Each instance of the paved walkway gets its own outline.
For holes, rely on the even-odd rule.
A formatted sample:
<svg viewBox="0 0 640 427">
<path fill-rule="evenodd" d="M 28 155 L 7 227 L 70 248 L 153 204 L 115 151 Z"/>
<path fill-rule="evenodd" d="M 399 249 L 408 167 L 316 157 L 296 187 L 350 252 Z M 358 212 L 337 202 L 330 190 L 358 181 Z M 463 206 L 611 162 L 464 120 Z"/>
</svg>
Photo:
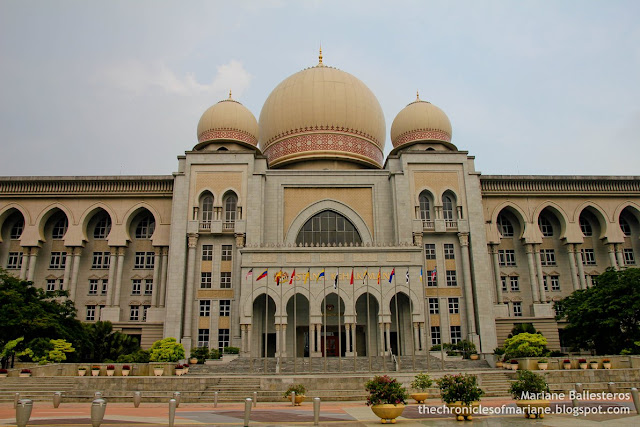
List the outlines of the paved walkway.
<svg viewBox="0 0 640 427">
<path fill-rule="evenodd" d="M 636 414 L 632 401 L 580 402 L 583 408 L 620 411 L 629 408 L 628 414 L 594 414 L 574 416 L 565 412 L 572 408 L 570 401 L 553 402 L 551 406 L 554 412 L 565 411 L 548 415 L 542 420 L 527 420 L 521 415 L 477 415 L 472 422 L 456 422 L 451 415 L 425 414 L 426 410 L 436 411 L 443 406 L 439 400 L 432 399 L 424 406 L 412 403 L 406 407 L 402 417 L 398 418 L 397 425 L 410 426 L 463 426 L 467 425 L 494 426 L 575 426 L 584 427 L 608 425 L 613 426 L 640 425 L 640 417 Z M 216 409 L 213 405 L 193 404 L 181 404 L 176 412 L 175 427 L 198 426 L 242 426 L 244 417 L 244 403 L 220 403 Z M 108 403 L 103 426 L 114 427 L 124 426 L 155 427 L 168 425 L 168 404 L 144 403 L 135 409 L 131 403 Z M 252 409 L 250 426 L 313 426 L 313 404 L 305 401 L 300 407 L 293 407 L 287 403 L 258 403 L 257 407 Z M 35 402 L 29 426 L 68 427 L 91 426 L 90 415 L 90 403 L 63 403 L 55 410 L 50 402 Z M 321 405 L 320 426 L 378 426 L 381 422 L 363 402 L 326 402 Z M 486 410 L 501 411 L 505 408 L 516 409 L 513 401 L 506 398 L 486 398 L 481 401 Z M 12 404 L 0 404 L 0 426 L 15 426 L 15 411 Z"/>
</svg>

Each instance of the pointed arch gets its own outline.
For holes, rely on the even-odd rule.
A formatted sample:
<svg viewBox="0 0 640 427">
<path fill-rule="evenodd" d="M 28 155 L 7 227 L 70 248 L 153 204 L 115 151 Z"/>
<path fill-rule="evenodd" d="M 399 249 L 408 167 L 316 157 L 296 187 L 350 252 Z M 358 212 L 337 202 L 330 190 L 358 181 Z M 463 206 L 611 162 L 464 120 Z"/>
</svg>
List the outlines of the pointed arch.
<svg viewBox="0 0 640 427">
<path fill-rule="evenodd" d="M 608 226 L 608 219 L 604 209 L 597 204 L 591 201 L 586 201 L 576 208 L 574 212 L 574 221 L 579 224 L 579 218 L 583 211 L 586 210 L 595 216 L 599 223 L 600 230 L 600 234 L 597 238 L 601 239 L 607 236 Z"/>
<path fill-rule="evenodd" d="M 89 223 L 93 218 L 94 216 L 98 214 L 102 211 L 106 212 L 109 217 L 111 221 L 112 229 L 117 222 L 118 218 L 110 207 L 104 203 L 99 202 L 93 204 L 84 211 L 81 215 L 79 223 L 81 228 L 82 237 L 83 241 L 88 241 L 88 235 L 89 237 L 88 228 Z"/>
<path fill-rule="evenodd" d="M 44 208 L 39 215 L 36 220 L 36 224 L 39 235 L 39 241 L 46 241 L 44 234 L 44 229 L 48 220 L 58 211 L 62 211 L 66 215 L 68 222 L 69 226 L 75 224 L 75 220 L 69 209 L 64 205 L 60 203 L 53 203 Z"/>
<path fill-rule="evenodd" d="M 543 210 L 548 209 L 556 218 L 560 224 L 560 232 L 558 238 L 562 239 L 566 238 L 568 222 L 569 217 L 562 207 L 556 203 L 551 201 L 545 201 L 538 205 L 535 209 L 533 215 L 532 224 L 538 224 L 539 218 Z"/>
<path fill-rule="evenodd" d="M 527 226 L 526 215 L 518 205 L 509 201 L 505 201 L 494 208 L 491 219 L 491 227 L 493 227 L 495 232 L 501 235 L 500 231 L 498 228 L 498 217 L 503 210 L 507 209 L 511 214 L 515 216 L 519 223 L 520 229 L 520 235 L 516 237 L 521 240 L 525 234 L 525 229 Z"/>
<path fill-rule="evenodd" d="M 145 210 L 149 212 L 154 219 L 155 223 L 155 230 L 157 231 L 159 227 L 158 227 L 162 222 L 159 212 L 151 205 L 145 202 L 140 202 L 130 208 L 125 214 L 123 218 L 123 223 L 125 235 L 127 241 L 132 241 L 130 230 L 131 224 L 138 214 Z M 149 238 L 153 241 L 153 235 Z"/>
</svg>

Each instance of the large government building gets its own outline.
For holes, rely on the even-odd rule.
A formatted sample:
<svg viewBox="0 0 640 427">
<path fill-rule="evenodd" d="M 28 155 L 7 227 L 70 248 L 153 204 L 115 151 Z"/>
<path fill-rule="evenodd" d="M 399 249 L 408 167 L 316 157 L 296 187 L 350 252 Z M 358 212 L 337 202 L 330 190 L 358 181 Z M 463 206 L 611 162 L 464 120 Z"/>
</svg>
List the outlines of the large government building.
<svg viewBox="0 0 640 427">
<path fill-rule="evenodd" d="M 232 96 L 206 109 L 197 126 L 197 142 L 185 143 L 186 153 L 178 157 L 177 171 L 168 176 L 0 177 L 0 267 L 47 290 L 67 289 L 82 321 L 111 321 L 116 329 L 138 337 L 145 348 L 161 337 L 175 337 L 188 348 L 237 346 L 242 357 L 335 357 L 425 354 L 435 344 L 471 340 L 482 353 L 493 353 L 516 323 L 531 323 L 547 337 L 551 348 L 562 348 L 562 321 L 555 320 L 554 301 L 593 284 L 594 277 L 611 267 L 618 269 L 636 265 L 640 250 L 640 176 L 512 176 L 482 175 L 474 169 L 474 157 L 455 146 L 450 121 L 442 109 L 417 97 L 398 113 L 390 127 L 391 153 L 383 157 L 387 131 L 381 106 L 372 91 L 351 74 L 323 64 L 321 55 L 318 65 L 297 72 L 280 83 L 267 98 L 258 119 Z"/>
</svg>

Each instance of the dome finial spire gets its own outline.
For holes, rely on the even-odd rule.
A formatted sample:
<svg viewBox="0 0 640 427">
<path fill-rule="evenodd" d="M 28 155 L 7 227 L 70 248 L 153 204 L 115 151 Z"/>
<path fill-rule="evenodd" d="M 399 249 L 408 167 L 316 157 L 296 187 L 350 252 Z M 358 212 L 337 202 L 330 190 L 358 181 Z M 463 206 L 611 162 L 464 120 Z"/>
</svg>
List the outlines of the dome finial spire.
<svg viewBox="0 0 640 427">
<path fill-rule="evenodd" d="M 232 100 L 232 91 L 230 88 L 229 93 L 229 98 L 227 99 Z"/>
<path fill-rule="evenodd" d="M 320 43 L 319 53 L 319 57 L 318 55 L 319 61 L 318 66 L 324 66 L 323 61 L 322 48 Z"/>
<path fill-rule="evenodd" d="M 416 93 L 416 101 L 420 101 L 419 94 L 419 90 L 417 90 Z"/>
</svg>

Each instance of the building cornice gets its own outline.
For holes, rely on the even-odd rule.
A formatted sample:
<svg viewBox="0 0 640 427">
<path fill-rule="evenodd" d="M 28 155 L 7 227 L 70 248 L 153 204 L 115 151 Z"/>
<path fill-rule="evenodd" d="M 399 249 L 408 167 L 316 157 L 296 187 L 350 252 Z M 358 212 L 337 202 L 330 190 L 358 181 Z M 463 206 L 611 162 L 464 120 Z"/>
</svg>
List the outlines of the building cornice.
<svg viewBox="0 0 640 427">
<path fill-rule="evenodd" d="M 640 176 L 555 176 L 533 175 L 484 175 L 480 176 L 482 196 L 521 195 L 543 194 L 548 195 L 582 195 L 586 194 L 595 195 L 640 195 Z"/>
<path fill-rule="evenodd" d="M 0 177 L 0 196 L 9 197 L 69 197 L 84 196 L 121 197 L 158 196 L 171 197 L 173 192 L 173 176 L 84 176 L 66 177 L 46 176 L 42 177 L 36 176 L 26 177 Z"/>
</svg>

